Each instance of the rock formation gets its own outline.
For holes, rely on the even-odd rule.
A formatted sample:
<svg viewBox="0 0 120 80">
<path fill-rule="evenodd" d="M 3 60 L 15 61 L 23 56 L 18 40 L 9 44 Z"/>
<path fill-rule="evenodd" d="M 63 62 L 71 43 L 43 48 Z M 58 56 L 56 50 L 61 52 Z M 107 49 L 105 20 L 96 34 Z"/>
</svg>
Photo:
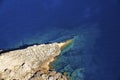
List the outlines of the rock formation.
<svg viewBox="0 0 120 80">
<path fill-rule="evenodd" d="M 45 44 L 30 46 L 24 49 L 21 49 L 7 52 L 3 53 L 0 54 L 0 79 L 5 80 L 67 80 L 67 77 L 64 75 L 60 73 L 53 70 L 50 70 L 50 63 L 54 61 L 54 58 L 60 54 L 61 50 L 72 42 L 72 40 L 67 40 L 66 42 L 58 43 Z"/>
</svg>

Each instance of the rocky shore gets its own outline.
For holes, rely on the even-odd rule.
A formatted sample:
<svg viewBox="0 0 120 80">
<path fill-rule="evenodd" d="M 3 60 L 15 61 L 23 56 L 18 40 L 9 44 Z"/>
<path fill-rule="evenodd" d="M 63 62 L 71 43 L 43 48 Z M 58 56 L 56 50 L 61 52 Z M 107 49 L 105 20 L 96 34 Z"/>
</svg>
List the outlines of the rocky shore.
<svg viewBox="0 0 120 80">
<path fill-rule="evenodd" d="M 61 52 L 61 50 L 65 48 L 68 45 L 72 43 L 72 40 L 67 40 L 67 41 L 60 43 L 43 44 L 30 46 L 24 49 L 17 50 L 5 52 L 6 53 L 0 53 L 0 80 L 69 80 L 66 75 L 63 75 L 63 74 L 50 69 L 50 63 L 54 61 L 56 56 L 58 56 Z"/>
<path fill-rule="evenodd" d="M 41 71 L 36 72 L 29 80 L 68 80 L 68 78 L 64 75 L 60 73 L 53 70 L 52 71 L 48 71 L 48 73 L 45 73 Z"/>
</svg>

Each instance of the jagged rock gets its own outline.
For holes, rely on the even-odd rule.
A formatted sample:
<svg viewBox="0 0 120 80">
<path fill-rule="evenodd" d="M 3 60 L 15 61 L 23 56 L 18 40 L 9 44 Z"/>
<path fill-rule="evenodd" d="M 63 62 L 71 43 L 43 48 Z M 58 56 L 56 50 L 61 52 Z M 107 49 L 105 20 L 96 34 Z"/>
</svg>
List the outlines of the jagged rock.
<svg viewBox="0 0 120 80">
<path fill-rule="evenodd" d="M 68 40 L 68 41 L 61 43 L 44 44 L 38 45 L 30 46 L 24 49 L 11 51 L 3 53 L 0 54 L 0 79 L 9 80 L 49 80 L 53 79 L 51 80 L 57 79 L 59 80 L 57 76 L 57 78 L 55 77 L 56 73 L 52 72 L 54 71 L 48 72 L 50 68 L 49 65 L 50 63 L 54 61 L 54 58 L 60 54 L 61 50 L 62 49 L 66 46 L 72 42 L 72 40 Z M 63 78 L 63 80 L 67 80 L 66 76 L 62 76 L 62 75 L 61 73 L 61 78 L 60 80 Z M 51 76 L 50 75 L 50 74 L 55 74 Z M 38 77 L 38 73 L 39 71 L 39 75 Z M 53 77 L 54 79 L 51 78 Z"/>
<path fill-rule="evenodd" d="M 46 73 L 48 74 L 41 72 L 43 71 L 38 71 L 38 72 L 34 74 L 35 75 L 28 80 L 63 80 L 61 79 L 66 80 L 67 80 L 66 76 L 65 76 L 58 72 L 54 71 L 49 71 L 49 73 Z M 50 74 L 53 73 L 55 74 Z"/>
</svg>

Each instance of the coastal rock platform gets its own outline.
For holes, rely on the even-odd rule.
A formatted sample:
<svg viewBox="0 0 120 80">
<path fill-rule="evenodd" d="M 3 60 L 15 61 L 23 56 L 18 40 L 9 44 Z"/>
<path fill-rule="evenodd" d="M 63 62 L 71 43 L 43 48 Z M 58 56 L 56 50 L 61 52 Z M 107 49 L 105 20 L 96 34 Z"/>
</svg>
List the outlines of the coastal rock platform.
<svg viewBox="0 0 120 80">
<path fill-rule="evenodd" d="M 61 52 L 61 50 L 72 42 L 72 40 L 67 40 L 67 41 L 60 43 L 43 44 L 30 46 L 24 49 L 15 50 L 1 53 L 0 51 L 0 80 L 68 80 L 67 76 L 62 74 L 63 73 L 56 72 L 55 70 L 51 70 L 50 67 L 50 63 L 52 63 L 55 59 Z"/>
</svg>

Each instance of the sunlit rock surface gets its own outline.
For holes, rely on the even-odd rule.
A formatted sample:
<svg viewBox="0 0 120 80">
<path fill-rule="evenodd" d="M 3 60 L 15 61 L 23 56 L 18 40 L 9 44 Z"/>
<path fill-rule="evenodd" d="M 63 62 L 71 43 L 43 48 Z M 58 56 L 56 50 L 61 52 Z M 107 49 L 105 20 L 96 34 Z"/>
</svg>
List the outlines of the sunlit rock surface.
<svg viewBox="0 0 120 80">
<path fill-rule="evenodd" d="M 56 72 L 53 70 L 50 71 L 50 63 L 54 61 L 54 58 L 60 54 L 61 50 L 72 42 L 72 40 L 68 40 L 68 41 L 61 43 L 57 43 L 45 44 L 30 46 L 24 49 L 21 49 L 7 52 L 3 53 L 0 54 L 0 79 L 9 80 L 14 80 L 12 79 L 19 80 L 57 80 L 55 79 L 62 80 L 60 79 L 64 80 L 67 80 L 67 77 L 64 75 L 60 73 Z"/>
</svg>

